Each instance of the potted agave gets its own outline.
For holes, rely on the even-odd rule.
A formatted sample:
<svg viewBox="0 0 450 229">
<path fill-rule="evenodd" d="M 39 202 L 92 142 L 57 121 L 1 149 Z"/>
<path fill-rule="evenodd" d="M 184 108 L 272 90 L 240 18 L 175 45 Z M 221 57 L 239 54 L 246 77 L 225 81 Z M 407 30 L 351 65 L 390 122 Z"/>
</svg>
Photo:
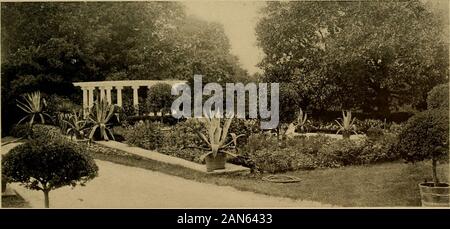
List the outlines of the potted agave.
<svg viewBox="0 0 450 229">
<path fill-rule="evenodd" d="M 220 114 L 218 112 L 210 117 L 206 117 L 202 119 L 205 123 L 207 129 L 207 133 L 208 137 L 199 131 L 196 131 L 197 134 L 206 146 L 203 150 L 208 151 L 199 158 L 203 161 L 204 159 L 206 163 L 206 168 L 207 172 L 211 172 L 215 170 L 221 169 L 225 169 L 226 159 L 227 154 L 234 157 L 238 156 L 228 151 L 231 149 L 236 149 L 237 138 L 244 135 L 237 135 L 233 133 L 229 133 L 232 138 L 229 142 L 226 142 L 228 134 L 229 129 L 232 122 L 232 118 L 228 118 L 224 123 L 222 128 Z"/>
<path fill-rule="evenodd" d="M 300 108 L 299 112 L 298 112 L 296 121 L 290 123 L 285 133 L 286 136 L 290 136 L 294 135 L 296 130 L 299 129 L 300 131 L 300 133 L 306 133 L 307 131 L 307 126 L 306 128 L 307 120 L 307 113 L 304 113 L 302 109 Z"/>
<path fill-rule="evenodd" d="M 442 109 L 440 110 L 428 110 L 417 114 L 410 118 L 405 126 L 399 135 L 398 150 L 402 158 L 408 162 L 416 162 L 426 160 L 431 160 L 431 171 L 432 182 L 426 180 L 419 184 L 422 206 L 431 207 L 449 207 L 449 184 L 439 179 L 437 167 L 439 162 L 448 162 L 449 156 L 448 140 L 449 138 L 449 123 L 448 110 Z"/>
<path fill-rule="evenodd" d="M 338 124 L 340 128 L 337 132 L 336 134 L 342 133 L 344 139 L 349 139 L 351 135 L 352 132 L 356 134 L 356 128 L 354 124 L 354 123 L 356 119 L 354 117 L 352 120 L 352 115 L 351 111 L 342 111 L 343 118 L 342 118 L 340 123 L 338 120 L 335 120 L 337 124 Z"/>
</svg>

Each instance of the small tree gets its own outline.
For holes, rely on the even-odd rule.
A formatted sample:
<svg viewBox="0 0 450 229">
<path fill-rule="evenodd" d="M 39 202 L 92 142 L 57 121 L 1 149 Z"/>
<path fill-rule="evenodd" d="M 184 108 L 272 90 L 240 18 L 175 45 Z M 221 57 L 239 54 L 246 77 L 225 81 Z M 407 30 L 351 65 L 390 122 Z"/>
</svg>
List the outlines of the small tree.
<svg viewBox="0 0 450 229">
<path fill-rule="evenodd" d="M 427 159 L 432 159 L 432 173 L 434 185 L 435 187 L 440 183 L 437 174 L 437 161 L 444 160 L 448 161 L 448 149 L 449 127 L 449 119 L 447 109 L 432 109 L 434 110 L 429 110 L 419 113 L 412 117 L 408 121 L 405 127 L 400 134 L 399 137 L 398 149 L 401 156 L 408 162 L 412 162 L 421 161 Z"/>
<path fill-rule="evenodd" d="M 39 140 L 32 140 L 24 144 L 15 147 L 2 158 L 2 175 L 6 177 L 11 182 L 20 182 L 27 188 L 34 190 L 40 190 L 44 192 L 45 202 L 45 207 L 49 208 L 49 191 L 68 185 L 74 186 L 78 185 L 83 185 L 88 181 L 97 176 L 98 172 L 98 168 L 93 159 L 88 155 L 82 151 L 82 148 L 74 143 L 63 141 L 57 141 L 45 142 L 43 138 Z"/>
</svg>

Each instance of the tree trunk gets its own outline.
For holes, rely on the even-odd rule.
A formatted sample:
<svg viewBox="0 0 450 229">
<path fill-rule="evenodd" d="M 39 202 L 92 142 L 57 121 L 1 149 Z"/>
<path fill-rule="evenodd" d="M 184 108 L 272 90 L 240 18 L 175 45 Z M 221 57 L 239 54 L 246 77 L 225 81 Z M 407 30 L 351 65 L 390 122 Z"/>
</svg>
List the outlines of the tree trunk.
<svg viewBox="0 0 450 229">
<path fill-rule="evenodd" d="M 44 191 L 45 203 L 45 208 L 49 208 L 49 191 L 51 190 L 44 190 L 43 193 Z"/>
<path fill-rule="evenodd" d="M 437 187 L 439 183 L 439 181 L 437 175 L 437 160 L 433 158 L 432 161 L 432 170 L 434 171 L 432 171 L 434 187 Z"/>
</svg>

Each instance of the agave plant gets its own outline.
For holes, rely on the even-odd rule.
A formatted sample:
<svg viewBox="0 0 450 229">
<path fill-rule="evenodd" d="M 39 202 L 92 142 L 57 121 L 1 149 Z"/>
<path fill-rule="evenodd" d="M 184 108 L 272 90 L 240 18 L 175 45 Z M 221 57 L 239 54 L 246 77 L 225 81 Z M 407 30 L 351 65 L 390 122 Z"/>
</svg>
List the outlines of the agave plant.
<svg viewBox="0 0 450 229">
<path fill-rule="evenodd" d="M 70 135 L 72 139 L 75 136 L 76 139 L 82 139 L 84 136 L 84 130 L 86 129 L 86 125 L 87 121 L 82 118 L 83 116 L 82 111 L 73 111 L 73 113 L 71 114 L 69 119 L 64 120 L 64 121 L 68 127 L 66 130 L 66 134 Z"/>
<path fill-rule="evenodd" d="M 19 124 L 23 121 L 29 118 L 29 125 L 31 126 L 33 125 L 36 118 L 37 117 L 41 118 L 40 119 L 42 124 L 46 123 L 45 122 L 45 118 L 43 117 L 47 117 L 51 119 L 51 116 L 47 114 L 44 110 L 46 103 L 45 99 L 41 97 L 41 95 L 39 91 L 35 91 L 37 92 L 28 93 L 22 96 L 24 101 L 16 100 L 17 102 L 17 106 L 22 110 L 28 114 L 17 123 Z"/>
<path fill-rule="evenodd" d="M 297 117 L 297 123 L 296 127 L 300 127 L 300 130 L 303 132 L 307 131 L 306 130 L 306 125 L 308 116 L 306 112 L 305 114 L 301 108 L 300 109 L 300 110 Z"/>
<path fill-rule="evenodd" d="M 228 118 L 224 124 L 221 128 L 221 122 L 220 113 L 217 112 L 215 115 L 211 115 L 211 117 L 206 117 L 202 119 L 205 123 L 207 128 L 207 133 L 208 137 L 199 131 L 195 132 L 208 147 L 203 149 L 208 151 L 207 153 L 202 155 L 199 159 L 204 160 L 207 156 L 211 155 L 214 157 L 216 157 L 218 153 L 225 153 L 235 157 L 238 155 L 229 152 L 228 149 L 235 148 L 237 143 L 237 139 L 244 134 L 238 135 L 233 133 L 229 133 L 232 138 L 227 144 L 226 142 L 228 134 L 228 131 L 232 122 L 233 118 Z"/>
<path fill-rule="evenodd" d="M 286 136 L 292 136 L 295 132 L 295 130 L 299 127 L 302 132 L 306 132 L 307 114 L 302 111 L 301 107 L 297 116 L 297 120 L 296 121 L 289 124 L 284 134 Z"/>
<path fill-rule="evenodd" d="M 97 130 L 98 129 L 100 133 L 100 138 L 104 139 L 105 140 L 109 140 L 108 134 L 108 132 L 114 141 L 114 137 L 112 132 L 110 128 L 109 130 L 108 124 L 115 111 L 115 105 L 112 105 L 108 103 L 109 102 L 102 100 L 104 101 L 96 102 L 88 116 L 88 123 L 92 125 L 91 130 L 89 135 L 89 139 L 92 140 Z"/>
<path fill-rule="evenodd" d="M 352 120 L 352 115 L 351 111 L 342 111 L 343 118 L 342 118 L 340 123 L 338 120 L 335 120 L 339 126 L 340 128 L 337 132 L 336 134 L 340 134 L 338 133 L 342 132 L 344 138 L 349 138 L 351 133 L 352 132 L 356 134 L 357 134 L 356 129 L 356 125 L 355 127 L 354 123 L 356 119 L 357 118 L 353 118 Z"/>
<path fill-rule="evenodd" d="M 68 122 L 66 121 L 71 119 L 73 114 L 67 113 L 63 113 L 61 112 L 56 115 L 56 123 L 60 129 L 62 134 L 66 134 L 67 131 L 69 127 Z"/>
</svg>

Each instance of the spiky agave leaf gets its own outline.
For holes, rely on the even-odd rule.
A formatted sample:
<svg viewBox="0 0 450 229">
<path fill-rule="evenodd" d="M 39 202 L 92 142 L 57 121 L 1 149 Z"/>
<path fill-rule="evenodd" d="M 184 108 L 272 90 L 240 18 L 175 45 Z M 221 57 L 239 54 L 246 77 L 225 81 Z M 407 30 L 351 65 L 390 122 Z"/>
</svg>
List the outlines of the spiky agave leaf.
<svg viewBox="0 0 450 229">
<path fill-rule="evenodd" d="M 45 104 L 45 99 L 41 98 L 41 95 L 39 91 L 34 91 L 36 92 L 29 93 L 22 95 L 22 97 L 24 101 L 16 100 L 17 104 L 17 108 L 18 106 L 23 111 L 28 114 L 17 123 L 19 124 L 23 121 L 28 118 L 30 118 L 29 124 L 31 125 L 33 124 L 36 117 L 37 116 L 41 119 L 41 123 L 45 123 L 45 118 L 43 117 L 47 117 L 51 119 L 50 115 L 49 115 L 43 111 L 43 109 L 46 103 Z"/>
</svg>

